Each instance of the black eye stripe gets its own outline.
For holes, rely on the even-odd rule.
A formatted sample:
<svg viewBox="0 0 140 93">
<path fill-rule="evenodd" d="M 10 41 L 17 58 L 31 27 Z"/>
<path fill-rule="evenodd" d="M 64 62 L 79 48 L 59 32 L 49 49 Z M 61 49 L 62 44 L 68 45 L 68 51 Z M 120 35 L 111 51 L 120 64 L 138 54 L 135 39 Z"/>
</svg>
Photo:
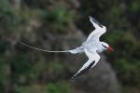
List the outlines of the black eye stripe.
<svg viewBox="0 0 140 93">
<path fill-rule="evenodd" d="M 102 44 L 104 48 L 105 47 L 106 49 L 106 46 Z"/>
</svg>

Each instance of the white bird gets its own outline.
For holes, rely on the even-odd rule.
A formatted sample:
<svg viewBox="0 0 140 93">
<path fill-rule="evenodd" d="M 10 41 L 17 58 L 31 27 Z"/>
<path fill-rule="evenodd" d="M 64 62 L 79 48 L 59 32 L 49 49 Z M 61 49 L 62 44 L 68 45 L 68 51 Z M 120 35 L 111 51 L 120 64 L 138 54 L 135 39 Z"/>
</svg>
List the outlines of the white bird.
<svg viewBox="0 0 140 93">
<path fill-rule="evenodd" d="M 79 69 L 75 75 L 74 73 L 74 76 L 70 79 L 74 79 L 84 73 L 85 73 L 95 66 L 99 61 L 100 60 L 100 56 L 99 53 L 104 52 L 102 51 L 109 49 L 107 50 L 113 51 L 113 47 L 112 49 L 107 43 L 103 42 L 102 42 L 99 40 L 100 36 L 104 34 L 106 31 L 106 27 L 104 26 L 92 17 L 91 16 L 89 17 L 90 21 L 95 28 L 95 30 L 91 32 L 87 39 L 83 44 L 82 42 L 82 45 L 76 48 L 71 50 L 61 51 L 51 51 L 38 48 L 30 46 L 26 44 L 21 42 L 21 44 L 22 44 L 30 48 L 32 48 L 36 50 L 39 50 L 47 52 L 69 52 L 73 54 L 85 52 L 86 56 L 87 54 L 88 60 L 80 69 L 80 71 Z"/>
</svg>

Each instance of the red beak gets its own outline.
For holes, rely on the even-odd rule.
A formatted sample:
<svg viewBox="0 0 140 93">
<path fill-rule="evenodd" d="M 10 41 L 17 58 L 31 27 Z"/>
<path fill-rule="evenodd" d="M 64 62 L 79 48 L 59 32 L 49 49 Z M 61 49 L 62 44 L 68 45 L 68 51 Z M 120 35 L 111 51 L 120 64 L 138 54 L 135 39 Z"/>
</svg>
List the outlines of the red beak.
<svg viewBox="0 0 140 93">
<path fill-rule="evenodd" d="M 115 50 L 113 48 L 109 46 L 108 49 L 111 53 L 112 52 Z"/>
</svg>

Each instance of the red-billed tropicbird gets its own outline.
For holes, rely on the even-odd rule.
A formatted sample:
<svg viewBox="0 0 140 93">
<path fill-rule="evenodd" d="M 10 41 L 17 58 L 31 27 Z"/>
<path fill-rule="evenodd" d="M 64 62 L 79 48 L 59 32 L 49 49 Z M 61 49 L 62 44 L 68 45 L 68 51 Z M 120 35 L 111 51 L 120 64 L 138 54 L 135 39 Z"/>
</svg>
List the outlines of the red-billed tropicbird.
<svg viewBox="0 0 140 93">
<path fill-rule="evenodd" d="M 86 72 L 96 65 L 98 62 L 100 58 L 100 57 L 99 53 L 104 52 L 102 51 L 109 49 L 107 50 L 113 51 L 113 47 L 112 49 L 107 43 L 103 42 L 102 42 L 99 40 L 100 36 L 104 34 L 106 31 L 106 27 L 104 26 L 92 17 L 91 16 L 89 17 L 90 21 L 95 28 L 95 30 L 91 32 L 87 39 L 83 44 L 82 42 L 82 45 L 76 48 L 71 50 L 61 51 L 51 51 L 38 48 L 30 46 L 26 44 L 21 42 L 21 44 L 22 44 L 30 48 L 32 48 L 36 50 L 39 50 L 47 52 L 69 52 L 73 54 L 85 52 L 86 56 L 87 54 L 88 60 L 78 71 L 71 79 L 74 79 L 80 75 Z"/>
</svg>

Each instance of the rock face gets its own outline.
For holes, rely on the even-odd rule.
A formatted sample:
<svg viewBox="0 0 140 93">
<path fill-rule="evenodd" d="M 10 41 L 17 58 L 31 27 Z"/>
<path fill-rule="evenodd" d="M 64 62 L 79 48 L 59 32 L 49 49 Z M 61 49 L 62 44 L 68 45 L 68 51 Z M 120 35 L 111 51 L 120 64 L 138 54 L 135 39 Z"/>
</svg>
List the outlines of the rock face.
<svg viewBox="0 0 140 93">
<path fill-rule="evenodd" d="M 119 89 L 119 85 L 115 75 L 115 73 L 108 62 L 106 61 L 105 56 L 102 55 L 100 60 L 98 64 L 92 69 L 87 73 L 81 76 L 75 80 L 71 82 L 71 84 L 73 91 L 72 93 L 103 93 L 120 93 Z M 71 73 L 71 76 L 75 74 L 77 70 L 79 70 L 83 64 L 87 61 L 86 55 L 84 53 L 82 54 L 73 55 L 69 54 L 68 55 L 63 61 L 67 60 L 64 63 L 64 64 L 69 72 Z M 78 32 L 77 32 L 72 36 L 73 40 L 71 41 L 73 44 L 72 43 L 71 45 L 70 42 L 66 42 L 67 44 L 65 45 L 69 44 L 68 46 L 72 48 L 73 48 L 79 45 L 83 42 L 84 38 L 84 35 L 82 33 Z M 68 41 L 67 38 L 66 41 Z"/>
<path fill-rule="evenodd" d="M 119 90 L 119 85 L 114 72 L 109 64 L 110 63 L 107 63 L 104 56 L 103 55 L 100 61 L 94 68 L 89 71 L 89 73 L 85 74 L 78 78 L 76 79 L 78 80 L 73 81 L 74 89 L 76 88 L 77 90 L 77 88 L 84 91 L 84 93 L 88 93 L 86 92 L 91 93 L 120 93 Z"/>
</svg>

